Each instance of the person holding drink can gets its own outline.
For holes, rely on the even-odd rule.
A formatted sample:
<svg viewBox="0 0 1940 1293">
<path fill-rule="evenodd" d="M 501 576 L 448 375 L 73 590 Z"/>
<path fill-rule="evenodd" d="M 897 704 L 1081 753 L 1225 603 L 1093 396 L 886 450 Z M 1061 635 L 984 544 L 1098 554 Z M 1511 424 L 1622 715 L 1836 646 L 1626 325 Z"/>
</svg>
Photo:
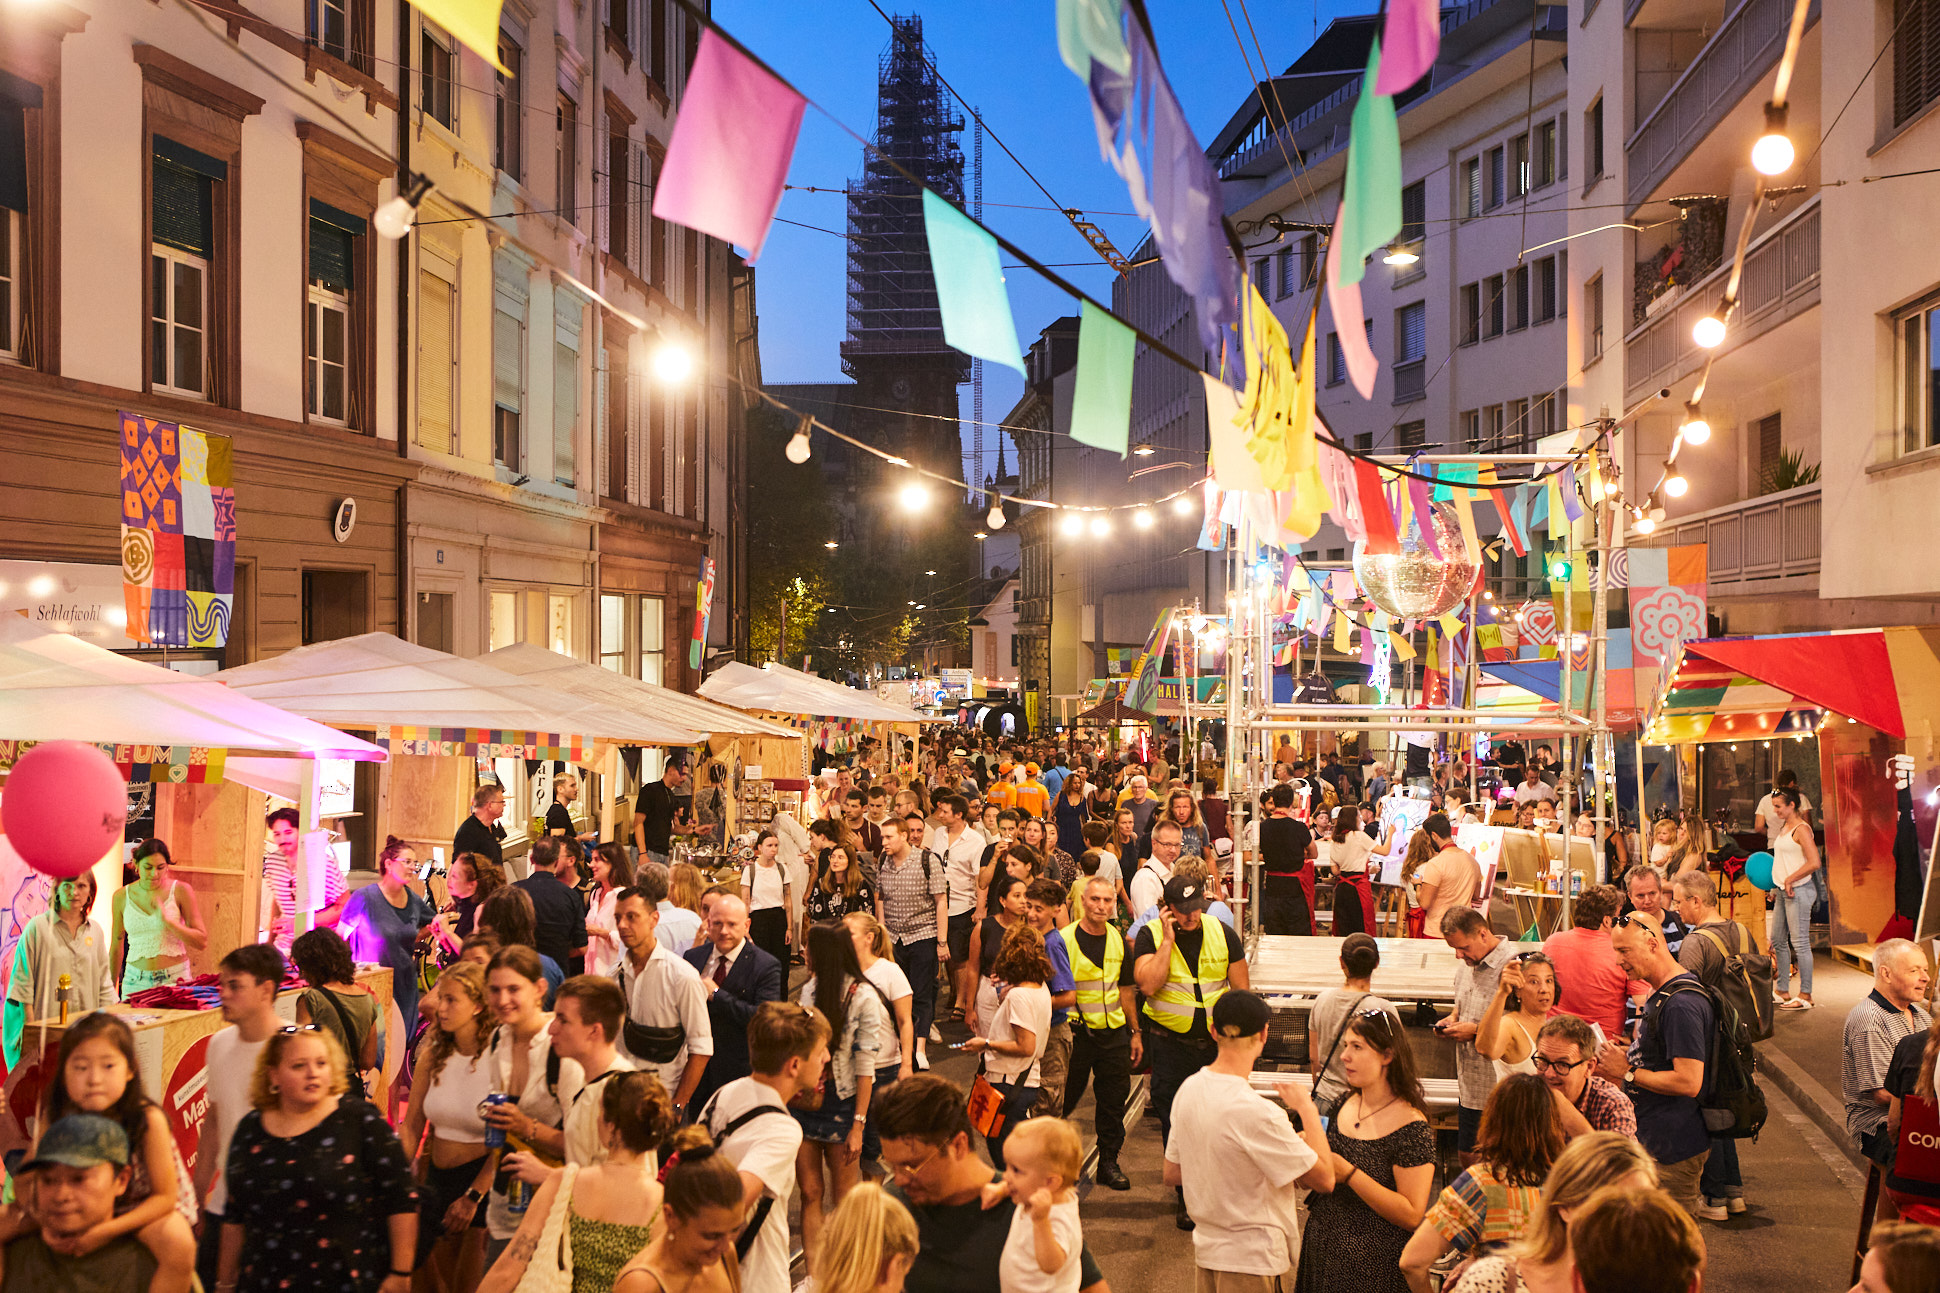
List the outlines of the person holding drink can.
<svg viewBox="0 0 1940 1293">
<path fill-rule="evenodd" d="M 487 1148 L 506 1151 L 486 1203 L 486 1264 L 489 1269 L 516 1234 L 533 1191 L 508 1160 L 513 1153 L 534 1156 L 548 1166 L 558 1166 L 565 1158 L 564 1113 L 585 1082 L 579 1062 L 554 1055 L 551 1046 L 551 1014 L 541 1009 L 547 987 L 539 958 L 533 948 L 517 943 L 495 952 L 486 972 L 487 1003 L 494 1025 L 485 1049 L 492 1087 L 479 1106 Z"/>
</svg>

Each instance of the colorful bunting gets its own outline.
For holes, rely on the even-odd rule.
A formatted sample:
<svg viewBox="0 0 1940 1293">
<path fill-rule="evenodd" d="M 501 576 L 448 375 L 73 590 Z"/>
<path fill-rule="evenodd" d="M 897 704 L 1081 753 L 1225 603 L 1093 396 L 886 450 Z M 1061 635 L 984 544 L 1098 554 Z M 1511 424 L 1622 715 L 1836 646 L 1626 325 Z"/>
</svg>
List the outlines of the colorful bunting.
<svg viewBox="0 0 1940 1293">
<path fill-rule="evenodd" d="M 925 188 L 923 196 L 926 235 L 946 343 L 964 353 L 1024 371 L 1013 318 L 1005 290 L 997 240 L 937 193 Z"/>
<path fill-rule="evenodd" d="M 1389 0 L 1381 36 L 1382 55 L 1378 74 L 1374 80 L 1375 93 L 1389 96 L 1397 95 L 1414 85 L 1432 66 L 1438 53 L 1440 29 L 1440 6 L 1437 0 Z"/>
<path fill-rule="evenodd" d="M 1122 76 L 1130 72 L 1131 56 L 1124 37 L 1122 0 L 1057 0 L 1057 30 L 1060 55 L 1066 66 L 1082 79 L 1089 81 L 1091 64 L 1095 62 Z"/>
<path fill-rule="evenodd" d="M 689 650 L 689 669 L 698 670 L 701 666 L 710 623 L 716 571 L 714 560 L 710 555 L 702 558 L 698 580 L 694 631 Z"/>
<path fill-rule="evenodd" d="M 1525 539 L 1526 523 L 1519 515 L 1521 496 L 1519 492 L 1494 489 L 1490 493 L 1502 524 L 1502 531 L 1515 555 L 1521 557 L 1526 555 L 1527 547 Z"/>
<path fill-rule="evenodd" d="M 1327 293 L 1328 305 L 1335 327 L 1335 344 L 1339 346 L 1350 381 L 1363 399 L 1371 399 L 1379 365 L 1369 346 L 1359 283 L 1339 281 L 1336 276 L 1337 258 L 1330 252 L 1328 256 Z M 1333 243 L 1337 246 L 1340 233 L 1338 216 Z"/>
<path fill-rule="evenodd" d="M 1288 443 L 1297 395 L 1294 368 L 1287 334 L 1255 286 L 1246 284 L 1242 332 L 1247 383 L 1238 406 L 1246 428 L 1246 448 L 1258 466 L 1267 490 L 1284 491 L 1292 486 L 1293 467 Z"/>
<path fill-rule="evenodd" d="M 1081 443 L 1127 455 L 1136 333 L 1110 314 L 1087 301 L 1082 303 L 1080 334 L 1070 426 L 1071 438 Z"/>
<path fill-rule="evenodd" d="M 746 248 L 750 265 L 758 258 L 779 205 L 806 103 L 805 98 L 710 29 L 703 32 L 655 186 L 652 214 Z M 495 51 L 497 20 L 491 24 Z"/>
<path fill-rule="evenodd" d="M 1362 458 L 1353 461 L 1362 523 L 1366 533 L 1365 552 L 1378 555 L 1395 555 L 1400 551 L 1393 515 L 1388 505 L 1378 466 Z"/>
<path fill-rule="evenodd" d="M 1365 260 L 1386 246 L 1401 230 L 1401 155 L 1398 125 L 1392 97 L 1375 89 L 1382 45 L 1376 40 L 1370 53 L 1361 93 L 1352 112 L 1350 144 L 1339 212 L 1328 257 L 1342 284 L 1359 283 L 1365 271 Z"/>
<path fill-rule="evenodd" d="M 1219 488 L 1226 491 L 1264 492 L 1267 487 L 1259 465 L 1247 448 L 1246 432 L 1239 424 L 1240 414 L 1239 393 L 1210 374 L 1202 374 L 1206 396 L 1212 471 Z"/>
</svg>

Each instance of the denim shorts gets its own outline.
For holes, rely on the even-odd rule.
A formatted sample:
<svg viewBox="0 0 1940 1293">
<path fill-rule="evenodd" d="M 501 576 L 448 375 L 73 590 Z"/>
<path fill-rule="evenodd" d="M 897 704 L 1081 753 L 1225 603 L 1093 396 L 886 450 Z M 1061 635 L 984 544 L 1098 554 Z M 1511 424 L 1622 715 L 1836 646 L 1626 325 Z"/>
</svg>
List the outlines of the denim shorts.
<svg viewBox="0 0 1940 1293">
<path fill-rule="evenodd" d="M 824 1089 L 824 1097 L 820 1108 L 815 1110 L 791 1108 L 791 1112 L 801 1126 L 805 1139 L 822 1143 L 839 1143 L 847 1139 L 852 1127 L 855 1111 L 855 1098 L 853 1094 L 845 1098 L 837 1096 L 831 1079 Z"/>
</svg>

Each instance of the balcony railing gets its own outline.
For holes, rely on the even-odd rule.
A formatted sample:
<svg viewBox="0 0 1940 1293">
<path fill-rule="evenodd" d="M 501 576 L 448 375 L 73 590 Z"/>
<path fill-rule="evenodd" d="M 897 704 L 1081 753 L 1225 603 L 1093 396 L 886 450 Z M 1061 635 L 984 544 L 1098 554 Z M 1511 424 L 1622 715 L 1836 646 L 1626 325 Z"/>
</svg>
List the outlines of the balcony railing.
<svg viewBox="0 0 1940 1293">
<path fill-rule="evenodd" d="M 1626 199 L 1632 207 L 1646 200 L 1654 190 L 1726 116 L 1776 62 L 1782 50 L 1792 7 L 1788 0 L 1746 0 L 1733 11 L 1676 83 L 1633 133 L 1626 145 L 1627 175 Z M 1808 14 L 1808 26 L 1818 21 L 1821 5 L 1815 0 Z"/>
<path fill-rule="evenodd" d="M 1748 250 L 1743 280 L 1725 345 L 1735 348 L 1818 302 L 1820 261 L 1820 205 L 1816 197 L 1759 237 Z M 1725 263 L 1625 337 L 1626 392 L 1631 396 L 1673 383 L 1701 363 L 1704 354 L 1691 338 L 1694 322 L 1720 305 L 1731 266 Z"/>
<path fill-rule="evenodd" d="M 1817 482 L 1666 522 L 1650 536 L 1648 546 L 1670 546 L 1702 543 L 1707 546 L 1707 579 L 1713 595 L 1770 591 L 1774 581 L 1816 576 L 1820 566 L 1821 534 L 1821 486 Z"/>
</svg>

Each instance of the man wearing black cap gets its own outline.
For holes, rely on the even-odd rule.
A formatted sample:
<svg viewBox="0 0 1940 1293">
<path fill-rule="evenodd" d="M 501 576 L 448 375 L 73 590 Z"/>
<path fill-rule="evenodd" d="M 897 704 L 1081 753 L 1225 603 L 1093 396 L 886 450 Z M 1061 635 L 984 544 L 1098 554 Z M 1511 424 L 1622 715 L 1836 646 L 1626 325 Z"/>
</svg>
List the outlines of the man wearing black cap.
<svg viewBox="0 0 1940 1293">
<path fill-rule="evenodd" d="M 1151 1059 L 1150 1100 L 1160 1119 L 1162 1139 L 1170 1142 L 1171 1108 L 1180 1083 L 1212 1061 L 1217 1051 L 1207 1025 L 1207 1012 L 1229 988 L 1249 988 L 1248 968 L 1239 936 L 1223 922 L 1203 920 L 1206 897 L 1198 881 L 1175 875 L 1164 886 L 1160 918 L 1141 927 L 1133 949 L 1134 973 L 1139 989 L 1147 999 L 1142 1010 L 1149 1024 L 1142 1030 Z M 1180 1229 L 1193 1229 L 1181 1193 L 1177 1223 Z"/>
<path fill-rule="evenodd" d="M 1221 995 L 1210 1013 L 1218 1058 L 1180 1084 L 1177 1099 L 1179 1135 L 1166 1144 L 1165 1181 L 1182 1188 L 1186 1206 L 1195 1222 L 1194 1247 L 1200 1293 L 1275 1293 L 1279 1280 L 1297 1265 L 1300 1232 L 1296 1215 L 1296 1187 L 1329 1192 L 1334 1182 L 1332 1156 L 1317 1108 L 1305 1087 L 1289 1081 L 1276 1084 L 1281 1101 L 1300 1118 L 1297 1134 L 1281 1110 L 1252 1088 L 1249 1076 L 1265 1045 L 1271 1010 L 1260 996 L 1239 989 Z"/>
<path fill-rule="evenodd" d="M 120 1236 L 81 1256 L 69 1256 L 55 1250 L 113 1218 L 115 1200 L 130 1182 L 129 1147 L 125 1133 L 116 1121 L 92 1114 L 72 1114 L 49 1126 L 32 1158 L 8 1166 L 12 1175 L 37 1178 L 32 1216 L 40 1229 L 9 1242 L 4 1249 L 4 1274 L 0 1274 L 0 1291 L 7 1293 L 90 1293 L 97 1290 L 147 1289 L 158 1267 L 151 1251 L 131 1234 Z"/>
</svg>

